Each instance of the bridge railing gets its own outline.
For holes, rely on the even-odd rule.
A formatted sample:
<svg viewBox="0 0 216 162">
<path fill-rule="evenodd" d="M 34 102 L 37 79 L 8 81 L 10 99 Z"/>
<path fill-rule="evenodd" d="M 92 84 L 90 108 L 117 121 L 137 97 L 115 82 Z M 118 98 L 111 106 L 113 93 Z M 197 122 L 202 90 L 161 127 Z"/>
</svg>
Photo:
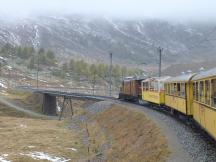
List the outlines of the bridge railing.
<svg viewBox="0 0 216 162">
<path fill-rule="evenodd" d="M 99 96 L 115 97 L 115 98 L 118 97 L 119 92 L 117 91 L 112 90 L 111 95 L 112 96 L 110 96 L 110 92 L 109 89 L 95 88 L 96 89 L 91 88 L 77 87 L 56 87 L 52 86 L 54 87 L 41 86 L 37 88 L 38 87 L 30 86 L 17 86 L 18 88 L 25 89 L 32 89 L 34 91 L 38 91 L 36 90 L 40 91 L 44 90 L 49 91 L 53 91 L 65 93 L 71 93 L 91 95 Z"/>
</svg>

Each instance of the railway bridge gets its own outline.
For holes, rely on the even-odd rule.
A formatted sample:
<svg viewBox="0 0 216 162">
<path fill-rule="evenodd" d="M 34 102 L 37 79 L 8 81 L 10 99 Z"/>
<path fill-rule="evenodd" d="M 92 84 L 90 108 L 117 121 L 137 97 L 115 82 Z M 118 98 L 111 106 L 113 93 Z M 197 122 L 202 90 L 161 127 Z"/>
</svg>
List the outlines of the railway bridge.
<svg viewBox="0 0 216 162">
<path fill-rule="evenodd" d="M 44 95 L 43 96 L 42 110 L 43 114 L 51 116 L 56 116 L 57 114 L 57 97 L 59 97 L 63 98 L 63 104 L 59 120 L 60 119 L 66 105 L 67 105 L 68 103 L 71 108 L 72 116 L 73 114 L 72 99 L 76 98 L 91 99 L 100 100 L 109 99 L 113 99 L 117 98 L 118 94 L 118 92 L 112 92 L 112 96 L 109 96 L 109 91 L 104 90 L 100 89 L 96 89 L 78 88 L 72 88 L 52 87 L 41 87 L 23 86 L 18 86 L 17 89 L 34 93 L 40 94 Z"/>
</svg>

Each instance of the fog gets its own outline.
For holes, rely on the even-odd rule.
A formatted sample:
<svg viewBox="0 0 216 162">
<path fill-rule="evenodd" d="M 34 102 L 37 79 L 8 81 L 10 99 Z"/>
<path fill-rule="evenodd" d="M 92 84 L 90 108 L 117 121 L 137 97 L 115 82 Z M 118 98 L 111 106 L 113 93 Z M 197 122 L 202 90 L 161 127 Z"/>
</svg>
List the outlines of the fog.
<svg viewBox="0 0 216 162">
<path fill-rule="evenodd" d="M 78 14 L 108 16 L 130 19 L 137 18 L 154 18 L 175 20 L 182 21 L 192 21 L 190 20 L 199 21 L 210 21 L 216 19 L 216 1 L 212 0 L 77 0 L 14 0 L 0 0 L 0 14 L 6 17 L 24 17 L 34 15 L 62 14 Z"/>
</svg>

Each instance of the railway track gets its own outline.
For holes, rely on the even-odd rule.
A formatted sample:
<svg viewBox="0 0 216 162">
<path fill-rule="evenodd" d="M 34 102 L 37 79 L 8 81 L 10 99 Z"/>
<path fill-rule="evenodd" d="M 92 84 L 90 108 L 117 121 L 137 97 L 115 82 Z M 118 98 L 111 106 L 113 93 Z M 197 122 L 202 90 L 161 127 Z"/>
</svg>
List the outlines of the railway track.
<svg viewBox="0 0 216 162">
<path fill-rule="evenodd" d="M 127 106 L 137 108 L 143 111 L 148 116 L 152 119 L 157 120 L 158 125 L 160 126 L 160 122 L 163 122 L 168 128 L 170 130 L 174 131 L 177 137 L 178 143 L 183 146 L 184 151 L 188 153 L 190 160 L 196 162 L 215 162 L 216 160 L 216 141 L 203 130 L 193 119 L 183 115 L 179 113 L 175 113 L 173 114 L 170 109 L 170 108 L 156 105 L 145 102 L 141 103 L 137 102 L 133 102 L 133 103 L 127 101 L 121 100 L 113 100 L 113 102 Z"/>
<path fill-rule="evenodd" d="M 189 117 L 176 111 L 174 112 L 171 111 L 171 108 L 170 108 L 166 106 L 161 106 L 154 104 L 141 101 L 144 103 L 136 102 L 131 102 L 123 100 L 117 100 L 119 101 L 132 104 L 139 106 L 142 106 L 146 108 L 151 109 L 158 112 L 163 114 L 164 115 L 168 116 L 185 125 L 191 128 L 193 131 L 200 132 L 200 135 L 204 138 L 210 142 L 212 142 L 216 147 L 216 142 L 214 138 L 213 138 L 204 130 L 200 126 L 196 121 Z"/>
</svg>

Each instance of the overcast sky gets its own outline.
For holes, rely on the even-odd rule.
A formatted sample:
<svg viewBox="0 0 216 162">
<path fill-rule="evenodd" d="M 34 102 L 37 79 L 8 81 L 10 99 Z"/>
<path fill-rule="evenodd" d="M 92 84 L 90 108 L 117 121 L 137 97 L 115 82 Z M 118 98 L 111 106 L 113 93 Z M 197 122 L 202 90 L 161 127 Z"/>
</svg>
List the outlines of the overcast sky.
<svg viewBox="0 0 216 162">
<path fill-rule="evenodd" d="M 216 20 L 216 0 L 0 0 L 0 13 L 9 16 L 27 16 L 33 14 L 44 14 L 53 13 L 68 14 L 79 13 L 92 15 L 102 15 L 119 17 L 128 18 L 158 18 L 167 19 L 188 20 Z"/>
</svg>

